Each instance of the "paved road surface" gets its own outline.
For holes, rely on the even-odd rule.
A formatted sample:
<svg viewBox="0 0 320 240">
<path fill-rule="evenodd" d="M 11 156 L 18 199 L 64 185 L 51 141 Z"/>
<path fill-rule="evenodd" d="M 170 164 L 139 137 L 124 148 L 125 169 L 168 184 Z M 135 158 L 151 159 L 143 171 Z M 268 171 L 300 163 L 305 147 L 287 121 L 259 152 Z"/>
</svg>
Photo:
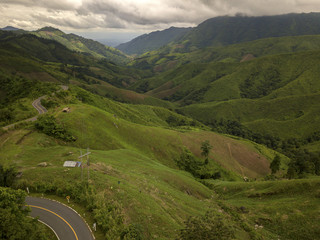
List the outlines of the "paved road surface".
<svg viewBox="0 0 320 240">
<path fill-rule="evenodd" d="M 39 98 L 34 101 L 33 100 L 32 106 L 37 110 L 39 114 L 43 114 L 43 113 L 47 112 L 47 109 L 42 106 L 41 103 L 41 99 L 42 99 L 46 96 L 43 96 Z M 14 123 L 3 127 L 4 130 L 8 130 L 10 128 L 15 126 L 16 124 L 24 122 L 32 121 L 36 121 L 38 117 L 39 116 L 34 116 L 34 117 L 15 123 Z"/>
<path fill-rule="evenodd" d="M 47 110 L 47 109 L 42 106 L 41 104 L 41 100 L 46 97 L 44 96 L 41 97 L 35 100 L 32 104 L 32 106 L 40 113 L 38 114 L 42 114 L 48 111 Z"/>
<path fill-rule="evenodd" d="M 41 100 L 47 96 L 42 96 L 37 99 L 33 101 L 32 106 L 37 110 L 39 114 L 43 114 L 43 113 L 47 112 L 47 109 L 41 105 Z M 35 121 L 37 120 L 38 116 L 34 116 L 34 117 L 28 119 L 15 123 L 8 125 L 3 127 L 4 130 L 8 130 L 9 128 L 13 127 L 17 124 L 22 122 Z M 62 90 L 66 91 L 70 88 L 69 87 L 65 85 L 62 85 L 60 86 Z M 59 91 L 61 91 L 60 89 Z"/>
<path fill-rule="evenodd" d="M 88 227 L 81 217 L 75 212 L 71 209 L 66 206 L 55 201 L 50 200 L 41 198 L 27 197 L 26 199 L 26 203 L 32 210 L 30 215 L 33 217 L 37 217 L 38 216 L 40 220 L 48 225 L 53 229 L 60 240 L 92 240 L 94 239 Z"/>
</svg>

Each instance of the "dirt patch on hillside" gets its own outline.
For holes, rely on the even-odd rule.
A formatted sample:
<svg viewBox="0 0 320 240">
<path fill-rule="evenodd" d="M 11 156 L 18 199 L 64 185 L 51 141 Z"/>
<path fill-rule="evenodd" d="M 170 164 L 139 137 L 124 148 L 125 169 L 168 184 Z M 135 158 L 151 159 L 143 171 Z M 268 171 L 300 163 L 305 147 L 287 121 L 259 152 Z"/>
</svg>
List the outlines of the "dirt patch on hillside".
<svg viewBox="0 0 320 240">
<path fill-rule="evenodd" d="M 212 159 L 220 164 L 227 169 L 235 171 L 241 175 L 246 176 L 252 178 L 258 177 L 266 175 L 270 172 L 269 166 L 269 162 L 266 158 L 243 143 L 234 139 L 213 133 L 207 132 L 192 132 L 190 133 L 180 134 L 183 144 L 193 152 L 196 156 L 201 157 L 201 149 L 200 149 L 202 141 L 208 140 L 213 147 L 209 156 Z"/>
<path fill-rule="evenodd" d="M 131 100 L 144 100 L 146 96 L 135 92 L 133 91 L 125 90 L 121 90 L 121 94 L 122 94 L 124 98 Z"/>
<path fill-rule="evenodd" d="M 253 54 L 248 54 L 244 56 L 243 57 L 240 62 L 244 62 L 252 60 L 256 58 Z"/>
</svg>

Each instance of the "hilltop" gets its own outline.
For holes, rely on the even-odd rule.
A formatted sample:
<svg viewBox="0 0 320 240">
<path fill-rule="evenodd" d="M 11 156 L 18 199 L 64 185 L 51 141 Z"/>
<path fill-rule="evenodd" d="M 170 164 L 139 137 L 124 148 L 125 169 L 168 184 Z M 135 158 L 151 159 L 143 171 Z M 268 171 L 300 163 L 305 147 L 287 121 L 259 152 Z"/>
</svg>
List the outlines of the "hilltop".
<svg viewBox="0 0 320 240">
<path fill-rule="evenodd" d="M 84 38 L 75 34 L 66 34 L 60 30 L 50 27 L 46 27 L 30 33 L 37 35 L 35 36 L 41 37 L 47 39 L 51 39 L 61 43 L 69 49 L 75 51 L 92 55 L 92 56 L 100 58 L 106 58 L 108 61 L 112 61 L 116 63 L 123 64 L 128 62 L 129 58 L 124 54 L 116 49 L 102 44 L 96 41 L 89 39 Z"/>
<path fill-rule="evenodd" d="M 145 52 L 156 50 L 164 46 L 173 41 L 177 41 L 179 40 L 187 33 L 192 29 L 190 28 L 181 28 L 171 27 L 171 28 L 160 31 L 150 32 L 152 33 L 142 35 L 126 43 L 121 44 L 116 47 L 118 49 L 127 54 L 141 54 Z"/>
</svg>

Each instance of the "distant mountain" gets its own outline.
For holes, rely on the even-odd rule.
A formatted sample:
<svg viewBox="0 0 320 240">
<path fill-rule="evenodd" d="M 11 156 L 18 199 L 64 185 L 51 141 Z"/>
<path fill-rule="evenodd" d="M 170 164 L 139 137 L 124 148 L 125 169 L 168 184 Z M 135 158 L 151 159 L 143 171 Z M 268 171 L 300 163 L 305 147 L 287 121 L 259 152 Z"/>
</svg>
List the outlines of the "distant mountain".
<svg viewBox="0 0 320 240">
<path fill-rule="evenodd" d="M 208 19 L 190 31 L 179 41 L 183 45 L 180 47 L 187 51 L 212 46 L 221 46 L 271 37 L 296 36 L 303 35 L 313 35 L 320 34 L 320 13 L 310 13 L 304 14 L 291 14 L 272 16 L 249 17 L 243 16 L 237 16 L 233 17 L 225 16 Z"/>
<path fill-rule="evenodd" d="M 125 54 L 116 49 L 102 44 L 96 41 L 89 39 L 84 38 L 80 36 L 73 34 L 67 34 L 58 29 L 50 27 L 45 27 L 31 33 L 40 37 L 54 40 L 59 42 L 71 50 L 83 53 L 86 53 L 99 58 L 106 58 L 107 60 L 122 64 L 126 63 L 130 60 Z"/>
<path fill-rule="evenodd" d="M 181 28 L 171 27 L 171 28 L 161 31 L 157 31 L 142 35 L 134 39 L 129 42 L 121 44 L 118 46 L 116 48 L 122 51 L 127 54 L 142 54 L 146 52 L 156 50 L 165 45 L 173 41 L 179 41 L 183 36 L 189 32 L 192 28 Z"/>
<path fill-rule="evenodd" d="M 15 31 L 22 30 L 11 26 L 7 26 L 3 28 L 1 28 L 1 30 L 6 31 Z"/>
</svg>

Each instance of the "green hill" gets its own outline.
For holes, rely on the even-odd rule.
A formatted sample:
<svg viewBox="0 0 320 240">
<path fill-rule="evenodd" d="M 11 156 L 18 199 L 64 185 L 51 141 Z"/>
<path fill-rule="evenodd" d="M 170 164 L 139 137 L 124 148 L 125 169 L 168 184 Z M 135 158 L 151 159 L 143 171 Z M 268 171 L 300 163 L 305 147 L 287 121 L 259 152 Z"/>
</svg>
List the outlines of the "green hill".
<svg viewBox="0 0 320 240">
<path fill-rule="evenodd" d="M 209 19 L 200 24 L 183 37 L 180 42 L 187 51 L 197 48 L 202 48 L 210 46 L 221 46 L 260 39 L 274 37 L 309 35 L 315 35 L 320 33 L 320 27 L 319 23 L 320 13 L 304 13 L 302 14 L 291 14 L 272 16 L 249 17 L 243 16 L 237 16 L 233 17 L 225 16 Z"/>
<path fill-rule="evenodd" d="M 118 50 L 114 48 L 106 46 L 96 41 L 89 39 L 84 38 L 80 36 L 73 34 L 66 34 L 58 29 L 50 27 L 46 27 L 30 33 L 42 38 L 54 40 L 62 44 L 72 51 L 80 52 L 100 58 L 105 58 L 109 61 L 112 61 L 116 63 L 124 64 L 128 62 L 129 58 L 124 54 Z"/>
<path fill-rule="evenodd" d="M 298 52 L 313 50 L 320 50 L 319 41 L 319 35 L 311 35 L 309 36 L 279 37 L 262 39 L 220 47 L 208 47 L 185 53 L 181 52 L 181 45 L 172 43 L 156 51 L 149 52 L 141 56 L 140 56 L 130 63 L 130 65 L 138 68 L 151 69 L 155 72 L 163 72 L 191 62 L 192 63 L 206 63 L 214 61 L 231 63 L 245 61 L 264 56 Z"/>
<path fill-rule="evenodd" d="M 3 113 L 0 121 L 2 126 L 13 122 L 33 116 L 36 112 L 32 108 L 30 104 L 32 100 L 43 95 L 47 95 L 58 84 L 74 84 L 99 94 L 119 101 L 140 104 L 163 106 L 170 108 L 173 107 L 171 103 L 155 98 L 124 89 L 120 89 L 149 74 L 139 70 L 131 69 L 103 60 L 71 51 L 63 45 L 55 41 L 41 38 L 28 34 L 19 35 L 9 32 L 0 32 L 0 57 L 1 61 L 0 66 L 1 85 L 0 94 L 0 102 Z M 52 82 L 50 88 L 46 82 Z"/>
<path fill-rule="evenodd" d="M 20 184 L 27 184 L 32 190 L 48 194 L 56 193 L 54 189 L 60 189 L 58 195 L 69 192 L 73 200 L 76 196 L 72 189 L 75 185 L 68 190 L 63 188 L 69 186 L 64 183 L 71 181 L 75 184 L 81 183 L 81 169 L 75 169 L 66 170 L 61 166 L 65 160 L 76 160 L 79 149 L 90 147 L 90 182 L 101 199 L 96 201 L 105 201 L 109 198 L 116 202 L 110 203 L 120 210 L 127 226 L 130 224 L 139 225 L 144 239 L 152 237 L 166 239 L 176 236 L 177 230 L 183 227 L 183 221 L 190 215 L 201 215 L 212 204 L 211 193 L 205 186 L 201 184 L 190 174 L 177 169 L 175 161 L 185 149 L 189 149 L 194 156 L 201 160 L 201 142 L 208 139 L 213 146 L 209 161 L 205 168 L 213 173 L 221 171 L 221 178 L 237 180 L 245 176 L 252 178 L 259 178 L 269 174 L 269 162 L 273 157 L 275 152 L 247 141 L 233 139 L 207 131 L 200 125 L 187 118 L 163 108 L 139 105 L 130 105 L 118 103 L 98 96 L 76 87 L 72 87 L 67 91 L 63 91 L 50 98 L 60 105 L 48 111 L 54 115 L 60 125 L 75 137 L 76 141 L 72 142 L 65 142 L 59 138 L 53 138 L 39 132 L 31 125 L 24 126 L 2 133 L 0 137 L 1 147 L 0 151 L 2 157 L 1 164 L 6 165 L 14 162 L 23 174 Z M 184 123 L 179 126 L 172 127 L 166 120 L 171 116 Z M 36 167 L 40 162 L 47 162 L 48 167 L 44 168 Z M 64 113 L 60 110 L 66 106 L 70 107 L 70 113 Z M 97 219 L 96 211 L 101 207 L 95 207 L 91 215 Z M 115 227 L 116 223 L 108 223 Z M 104 225 L 99 225 L 100 231 Z M 56 180 L 52 181 L 53 175 Z"/>
<path fill-rule="evenodd" d="M 180 229 L 186 229 L 185 221 L 190 217 L 197 219 L 205 214 L 209 209 L 223 215 L 236 239 L 275 239 L 273 237 L 304 236 L 304 231 L 296 229 L 296 223 L 303 220 L 314 221 L 313 225 L 308 225 L 308 240 L 317 236 L 317 222 L 316 208 L 319 180 L 300 180 L 244 183 L 238 182 L 226 182 L 214 180 L 201 180 L 205 185 L 196 180 L 191 174 L 177 169 L 175 161 L 187 147 L 195 157 L 202 158 L 200 146 L 202 141 L 209 140 L 213 147 L 209 156 L 208 167 L 215 171 L 221 171 L 223 178 L 239 180 L 244 176 L 259 179 L 269 173 L 269 162 L 277 153 L 258 144 L 221 135 L 195 127 L 187 126 L 192 120 L 162 108 L 147 106 L 122 104 L 98 96 L 73 86 L 55 97 L 60 106 L 51 109 L 48 113 L 55 116 L 57 122 L 77 139 L 73 142 L 67 142 L 38 132 L 31 124 L 0 134 L 1 165 L 14 163 L 23 174 L 15 186 L 20 187 L 28 186 L 31 191 L 62 201 L 66 195 L 71 196 L 71 204 L 79 205 L 78 212 L 87 218 L 90 224 L 93 220 L 98 223 L 98 230 L 95 234 L 97 239 L 114 238 L 131 230 L 142 239 L 169 239 L 178 238 Z M 88 185 L 81 178 L 81 168 L 62 168 L 64 161 L 78 159 L 79 149 L 83 152 L 86 147 L 90 147 L 90 166 L 83 169 L 83 178 L 87 180 L 87 169 L 90 177 Z M 186 126 L 170 127 L 166 120 L 170 115 L 184 120 Z M 280 209 L 285 200 L 290 198 L 290 208 L 304 213 L 296 217 L 287 207 Z M 286 169 L 288 160 L 282 156 L 282 172 Z M 66 106 L 70 107 L 70 113 L 63 113 L 61 109 Z M 278 222 L 284 215 L 288 215 L 288 221 Z M 254 228 L 256 224 L 264 226 L 262 230 Z M 46 161 L 47 167 L 41 167 L 37 165 Z M 309 194 L 307 204 L 302 198 Z M 64 104 L 68 98 L 71 102 Z M 78 101 L 80 96 L 83 102 Z"/>
<path fill-rule="evenodd" d="M 303 138 L 319 130 L 319 121 L 317 117 L 317 99 L 320 88 L 319 82 L 317 78 L 318 72 L 319 51 L 304 51 L 295 53 L 266 56 L 243 62 L 221 62 L 213 61 L 209 63 L 188 63 L 169 71 L 159 74 L 152 78 L 143 80 L 134 84 L 135 90 L 146 91 L 148 95 L 165 99 L 178 103 L 182 106 L 181 112 L 208 124 L 214 120 L 226 119 L 239 121 L 253 131 L 261 133 L 267 133 L 282 138 L 298 137 Z M 241 49 L 241 46 L 235 45 L 232 49 Z M 306 127 L 302 122 L 309 123 Z M 224 52 L 229 52 L 228 47 Z"/>
</svg>

